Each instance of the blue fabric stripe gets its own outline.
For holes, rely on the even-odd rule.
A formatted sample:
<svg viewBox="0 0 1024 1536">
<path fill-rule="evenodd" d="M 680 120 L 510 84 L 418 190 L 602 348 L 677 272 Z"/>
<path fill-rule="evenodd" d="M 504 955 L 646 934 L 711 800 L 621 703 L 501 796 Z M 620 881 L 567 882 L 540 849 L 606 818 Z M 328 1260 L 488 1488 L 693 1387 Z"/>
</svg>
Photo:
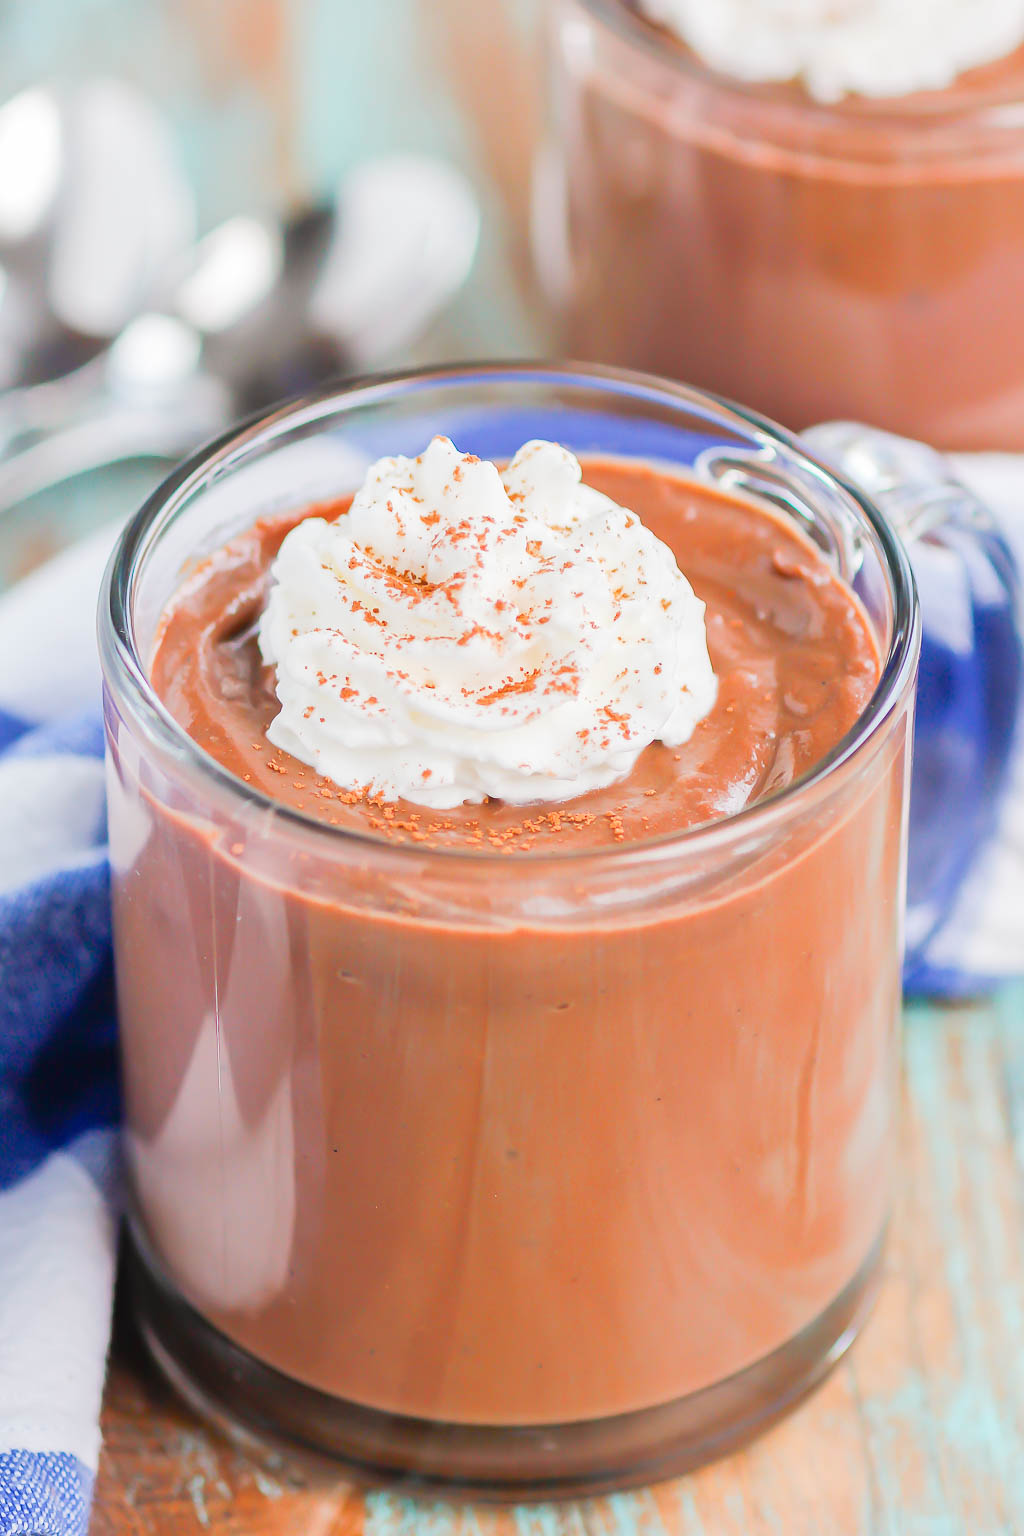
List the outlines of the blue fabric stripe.
<svg viewBox="0 0 1024 1536">
<path fill-rule="evenodd" d="M 97 848 L 95 863 L 62 872 L 0 898 L 0 1130 L 0 1189 L 29 1172 L 50 1152 L 89 1127 L 113 1123 L 117 1113 L 117 1080 L 110 930 L 109 869 L 102 849 Z"/>
<path fill-rule="evenodd" d="M 29 726 L 20 718 L 0 709 L 0 752 L 4 752 L 23 735 L 29 730 Z"/>
<path fill-rule="evenodd" d="M 13 758 L 67 754 L 101 759 L 105 751 L 102 717 L 92 708 L 77 714 L 21 732 L 9 747 L 6 755 Z"/>
<path fill-rule="evenodd" d="M 10 1451 L 0 1453 L 0 1530 L 7 1536 L 86 1536 L 94 1479 L 92 1473 L 73 1456 L 65 1453 L 40 1453 Z"/>
<path fill-rule="evenodd" d="M 907 999 L 927 999 L 953 1001 L 966 1001 L 991 994 L 1007 984 L 1007 975 L 991 975 L 945 966 L 937 966 L 930 963 L 926 955 L 923 962 L 908 970 L 904 978 L 904 991 Z"/>
</svg>

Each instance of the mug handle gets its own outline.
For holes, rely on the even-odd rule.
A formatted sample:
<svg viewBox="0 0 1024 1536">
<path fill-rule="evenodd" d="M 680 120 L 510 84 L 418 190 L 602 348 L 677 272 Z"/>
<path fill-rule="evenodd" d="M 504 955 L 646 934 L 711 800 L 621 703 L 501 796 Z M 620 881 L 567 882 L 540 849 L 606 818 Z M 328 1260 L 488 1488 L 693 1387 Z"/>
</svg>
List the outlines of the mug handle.
<svg viewBox="0 0 1024 1536">
<path fill-rule="evenodd" d="M 802 437 L 813 452 L 881 509 L 906 544 L 918 586 L 923 626 L 911 789 L 905 982 L 910 991 L 950 991 L 957 984 L 933 965 L 928 957 L 980 849 L 992 837 L 1011 766 L 1020 713 L 1024 652 L 1022 643 L 1020 575 L 1014 555 L 987 506 L 959 479 L 950 461 L 927 446 L 855 423 L 836 422 L 809 429 Z"/>
</svg>

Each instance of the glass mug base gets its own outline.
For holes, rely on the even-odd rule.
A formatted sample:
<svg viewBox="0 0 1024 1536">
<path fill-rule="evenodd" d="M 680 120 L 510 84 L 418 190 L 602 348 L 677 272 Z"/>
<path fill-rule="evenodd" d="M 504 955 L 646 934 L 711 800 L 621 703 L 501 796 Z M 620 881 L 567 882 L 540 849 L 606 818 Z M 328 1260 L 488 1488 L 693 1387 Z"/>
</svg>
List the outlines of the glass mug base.
<svg viewBox="0 0 1024 1536">
<path fill-rule="evenodd" d="M 729 1378 L 664 1405 L 598 1420 L 531 1426 L 462 1425 L 394 1415 L 333 1397 L 265 1365 L 204 1319 L 160 1272 L 138 1231 L 131 1232 L 127 1270 L 136 1318 L 149 1353 L 166 1380 L 195 1412 L 243 1448 L 299 1451 L 339 1464 L 356 1479 L 373 1484 L 401 1481 L 409 1488 L 492 1501 L 556 1499 L 591 1496 L 683 1475 L 744 1445 L 794 1408 L 840 1361 L 865 1325 L 878 1292 L 884 1249 L 883 1232 L 851 1281 L 813 1321 L 781 1347 Z"/>
</svg>

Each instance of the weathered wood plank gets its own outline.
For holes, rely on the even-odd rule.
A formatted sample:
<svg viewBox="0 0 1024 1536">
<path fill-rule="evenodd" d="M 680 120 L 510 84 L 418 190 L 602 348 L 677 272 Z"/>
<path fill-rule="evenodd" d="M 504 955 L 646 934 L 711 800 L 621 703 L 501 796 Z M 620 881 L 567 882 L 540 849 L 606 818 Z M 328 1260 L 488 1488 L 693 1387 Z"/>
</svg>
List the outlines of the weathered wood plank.
<svg viewBox="0 0 1024 1536">
<path fill-rule="evenodd" d="M 241 1536 L 1003 1536 L 1024 1531 L 1024 990 L 1016 988 L 990 1007 L 909 1010 L 899 1198 L 883 1290 L 874 1318 L 851 1357 L 801 1410 L 747 1450 L 694 1476 L 642 1492 L 563 1506 L 544 1505 L 507 1511 L 420 1503 L 387 1492 L 364 1495 L 345 1483 L 276 1462 L 262 1468 L 196 1425 L 154 1377 L 126 1336 L 119 1339 L 107 1395 L 104 1450 L 93 1525 L 94 1536 L 198 1536 L 210 1529 Z"/>
</svg>

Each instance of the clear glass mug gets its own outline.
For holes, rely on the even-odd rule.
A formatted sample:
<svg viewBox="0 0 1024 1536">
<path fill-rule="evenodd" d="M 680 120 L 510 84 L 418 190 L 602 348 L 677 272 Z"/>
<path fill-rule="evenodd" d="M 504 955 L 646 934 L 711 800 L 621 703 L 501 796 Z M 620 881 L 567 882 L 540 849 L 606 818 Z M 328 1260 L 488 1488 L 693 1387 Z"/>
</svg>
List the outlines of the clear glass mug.
<svg viewBox="0 0 1024 1536">
<path fill-rule="evenodd" d="M 696 391 L 614 371 L 521 366 L 452 369 L 342 387 L 285 407 L 222 438 L 172 475 L 127 528 L 109 571 L 99 616 L 109 750 L 109 820 L 134 1277 L 143 1331 L 158 1362 L 192 1402 L 219 1420 L 332 1454 L 360 1471 L 519 1497 L 589 1491 L 662 1477 L 717 1454 L 770 1421 L 822 1375 L 854 1337 L 873 1293 L 890 1199 L 897 1075 L 908 771 L 920 624 L 907 556 L 887 520 L 780 431 Z M 381 452 L 416 452 L 438 431 L 482 456 L 503 458 L 537 434 L 586 452 L 659 462 L 761 496 L 808 531 L 866 606 L 884 663 L 878 690 L 850 735 L 801 782 L 728 820 L 648 843 L 522 858 L 396 846 L 313 822 L 265 799 L 198 750 L 153 694 L 147 669 L 161 612 L 186 568 L 258 517 L 343 493 Z"/>
<path fill-rule="evenodd" d="M 886 101 L 814 102 L 798 88 L 749 84 L 722 77 L 637 15 L 628 0 L 552 0 L 547 19 L 551 110 L 549 142 L 538 164 L 534 241 L 542 277 L 563 323 L 567 354 L 678 377 L 742 401 L 797 430 L 831 418 L 862 421 L 948 449 L 1024 449 L 1024 355 L 1012 317 L 1024 312 L 1024 64 L 1021 57 L 971 74 L 955 90 Z"/>
</svg>

